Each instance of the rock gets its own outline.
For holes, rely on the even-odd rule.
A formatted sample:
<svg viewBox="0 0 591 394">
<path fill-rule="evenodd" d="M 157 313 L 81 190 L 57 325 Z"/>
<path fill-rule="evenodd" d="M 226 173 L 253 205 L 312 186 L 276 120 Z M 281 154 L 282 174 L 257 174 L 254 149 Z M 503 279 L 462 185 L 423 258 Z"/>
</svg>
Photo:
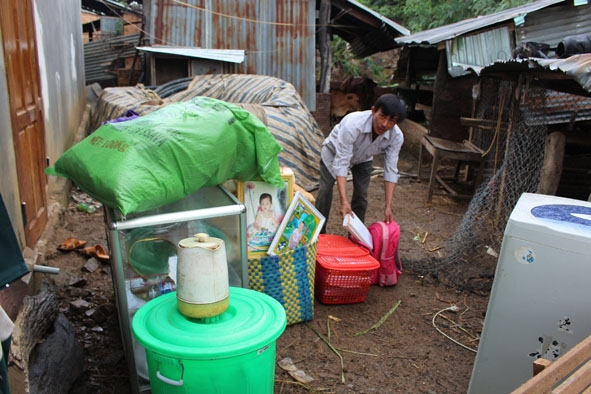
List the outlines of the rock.
<svg viewBox="0 0 591 394">
<path fill-rule="evenodd" d="M 99 262 L 96 258 L 93 257 L 89 259 L 84 266 L 84 269 L 89 272 L 94 272 L 100 267 L 100 263 Z"/>
<path fill-rule="evenodd" d="M 70 287 L 68 290 L 70 296 L 75 298 L 79 298 L 83 296 L 86 292 L 85 290 L 77 287 Z"/>
<path fill-rule="evenodd" d="M 70 301 L 70 305 L 76 310 L 81 311 L 87 311 L 90 306 L 90 304 L 86 301 L 82 299 L 78 299 L 71 302 Z"/>
<path fill-rule="evenodd" d="M 69 284 L 71 286 L 78 287 L 82 287 L 86 284 L 86 280 L 85 279 L 81 277 L 76 275 L 72 275 L 71 277 L 70 275 Z"/>
<path fill-rule="evenodd" d="M 85 312 L 86 316 L 92 318 L 96 323 L 100 324 L 104 322 L 107 318 L 105 314 L 103 312 L 104 310 L 100 308 L 95 308 L 97 309 L 91 309 Z"/>
</svg>

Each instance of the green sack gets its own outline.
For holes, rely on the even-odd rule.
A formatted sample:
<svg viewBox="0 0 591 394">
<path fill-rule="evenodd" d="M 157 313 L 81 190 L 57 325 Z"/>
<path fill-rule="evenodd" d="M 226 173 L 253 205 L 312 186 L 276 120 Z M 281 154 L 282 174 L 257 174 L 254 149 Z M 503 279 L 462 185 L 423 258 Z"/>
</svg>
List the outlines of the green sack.
<svg viewBox="0 0 591 394">
<path fill-rule="evenodd" d="M 203 187 L 219 185 L 229 179 L 246 180 L 260 179 L 279 188 L 284 188 L 277 156 L 283 149 L 262 122 L 249 112 L 233 104 L 207 97 L 198 97 L 186 102 L 173 103 L 149 114 L 128 121 L 103 125 L 83 140 L 69 149 L 56 161 L 54 166 L 46 169 L 46 174 L 67 177 L 77 184 L 81 189 L 105 205 L 117 209 L 124 215 L 156 208 L 181 199 Z"/>
</svg>

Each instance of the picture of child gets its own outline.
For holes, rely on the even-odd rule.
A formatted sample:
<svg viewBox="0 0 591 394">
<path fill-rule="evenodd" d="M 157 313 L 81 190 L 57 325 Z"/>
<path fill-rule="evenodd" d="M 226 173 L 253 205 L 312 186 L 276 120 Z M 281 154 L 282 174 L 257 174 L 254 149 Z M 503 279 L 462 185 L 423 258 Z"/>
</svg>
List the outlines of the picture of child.
<svg viewBox="0 0 591 394">
<path fill-rule="evenodd" d="M 273 209 L 273 205 L 272 196 L 268 193 L 261 193 L 259 200 L 259 205 L 253 226 L 256 231 L 266 230 L 275 233 L 279 224 L 275 213 Z"/>
<path fill-rule="evenodd" d="M 324 218 L 307 199 L 304 198 L 301 193 L 297 192 L 294 197 L 283 217 L 277 230 L 277 233 L 267 251 L 268 255 L 278 255 L 293 250 L 297 250 L 304 246 L 310 245 L 316 241 L 320 230 L 324 222 Z"/>
<path fill-rule="evenodd" d="M 247 242 L 250 249 L 258 249 L 263 247 L 267 247 L 270 245 L 280 223 L 279 218 L 274 209 L 272 196 L 268 193 L 261 193 L 259 199 L 259 206 L 257 209 L 254 222 L 249 228 L 247 232 Z"/>
<path fill-rule="evenodd" d="M 303 220 L 300 220 L 298 226 L 293 230 L 291 235 L 289 239 L 288 246 L 290 249 L 294 249 L 298 247 L 300 242 L 303 237 L 305 224 Z"/>
</svg>

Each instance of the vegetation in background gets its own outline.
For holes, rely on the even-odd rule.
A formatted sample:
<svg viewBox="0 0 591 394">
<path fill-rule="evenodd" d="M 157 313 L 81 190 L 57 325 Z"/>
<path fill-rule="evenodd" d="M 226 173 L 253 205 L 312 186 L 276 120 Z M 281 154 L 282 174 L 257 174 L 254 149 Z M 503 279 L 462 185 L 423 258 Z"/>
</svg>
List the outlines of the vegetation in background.
<svg viewBox="0 0 591 394">
<path fill-rule="evenodd" d="M 387 71 L 387 67 L 392 66 L 389 64 L 383 64 L 383 60 L 379 56 L 372 56 L 361 59 L 355 59 L 347 47 L 347 42 L 335 35 L 331 42 L 333 53 L 333 74 L 336 74 L 337 79 L 345 79 L 349 76 L 366 76 L 373 79 L 379 85 L 384 86 L 388 84 L 390 76 Z"/>
<path fill-rule="evenodd" d="M 486 15 L 506 9 L 515 7 L 533 2 L 532 0 L 418 0 L 358 0 L 363 4 L 375 11 L 404 26 L 414 33 L 452 23 L 465 19 L 481 15 Z"/>
<path fill-rule="evenodd" d="M 114 35 L 117 36 L 119 36 L 123 34 L 124 30 L 123 21 L 120 19 L 119 18 L 116 22 Z"/>
<path fill-rule="evenodd" d="M 533 0 L 401 0 L 357 0 L 361 3 L 378 13 L 405 27 L 414 33 L 453 23 L 480 15 L 486 15 L 533 2 Z M 366 76 L 373 79 L 379 85 L 384 86 L 388 85 L 390 76 L 386 68 L 393 65 L 384 63 L 379 54 L 361 59 L 354 59 L 347 47 L 347 43 L 338 37 L 333 37 L 332 45 L 333 49 L 333 73 L 342 75 L 342 80 L 349 76 Z"/>
<path fill-rule="evenodd" d="M 347 42 L 337 36 L 334 36 L 331 42 L 332 49 L 333 53 L 333 67 L 339 70 L 343 73 L 348 75 L 359 76 L 360 70 L 359 62 L 354 59 L 351 53 L 347 48 Z"/>
</svg>

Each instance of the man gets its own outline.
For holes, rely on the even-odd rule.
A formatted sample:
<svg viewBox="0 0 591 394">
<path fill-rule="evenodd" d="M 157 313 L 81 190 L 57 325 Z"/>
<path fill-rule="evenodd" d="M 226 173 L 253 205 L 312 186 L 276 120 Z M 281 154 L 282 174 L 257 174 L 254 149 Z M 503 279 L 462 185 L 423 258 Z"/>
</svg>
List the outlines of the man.
<svg viewBox="0 0 591 394">
<path fill-rule="evenodd" d="M 407 116 L 404 102 L 391 93 L 380 96 L 370 110 L 354 112 L 347 115 L 333 129 L 323 143 L 321 154 L 319 189 L 317 193 L 315 207 L 327 218 L 321 232 L 325 233 L 332 202 L 333 188 L 336 180 L 340 201 L 340 213 L 342 217 L 354 213 L 363 222 L 368 204 L 367 193 L 373 169 L 373 157 L 378 154 L 384 154 L 384 184 L 385 198 L 384 221 L 388 223 L 393 221 L 392 204 L 395 187 L 399 177 L 397 165 L 400 150 L 403 143 L 403 135 L 397 124 Z M 347 195 L 347 176 L 350 168 L 353 179 L 353 193 L 350 203 Z"/>
</svg>

